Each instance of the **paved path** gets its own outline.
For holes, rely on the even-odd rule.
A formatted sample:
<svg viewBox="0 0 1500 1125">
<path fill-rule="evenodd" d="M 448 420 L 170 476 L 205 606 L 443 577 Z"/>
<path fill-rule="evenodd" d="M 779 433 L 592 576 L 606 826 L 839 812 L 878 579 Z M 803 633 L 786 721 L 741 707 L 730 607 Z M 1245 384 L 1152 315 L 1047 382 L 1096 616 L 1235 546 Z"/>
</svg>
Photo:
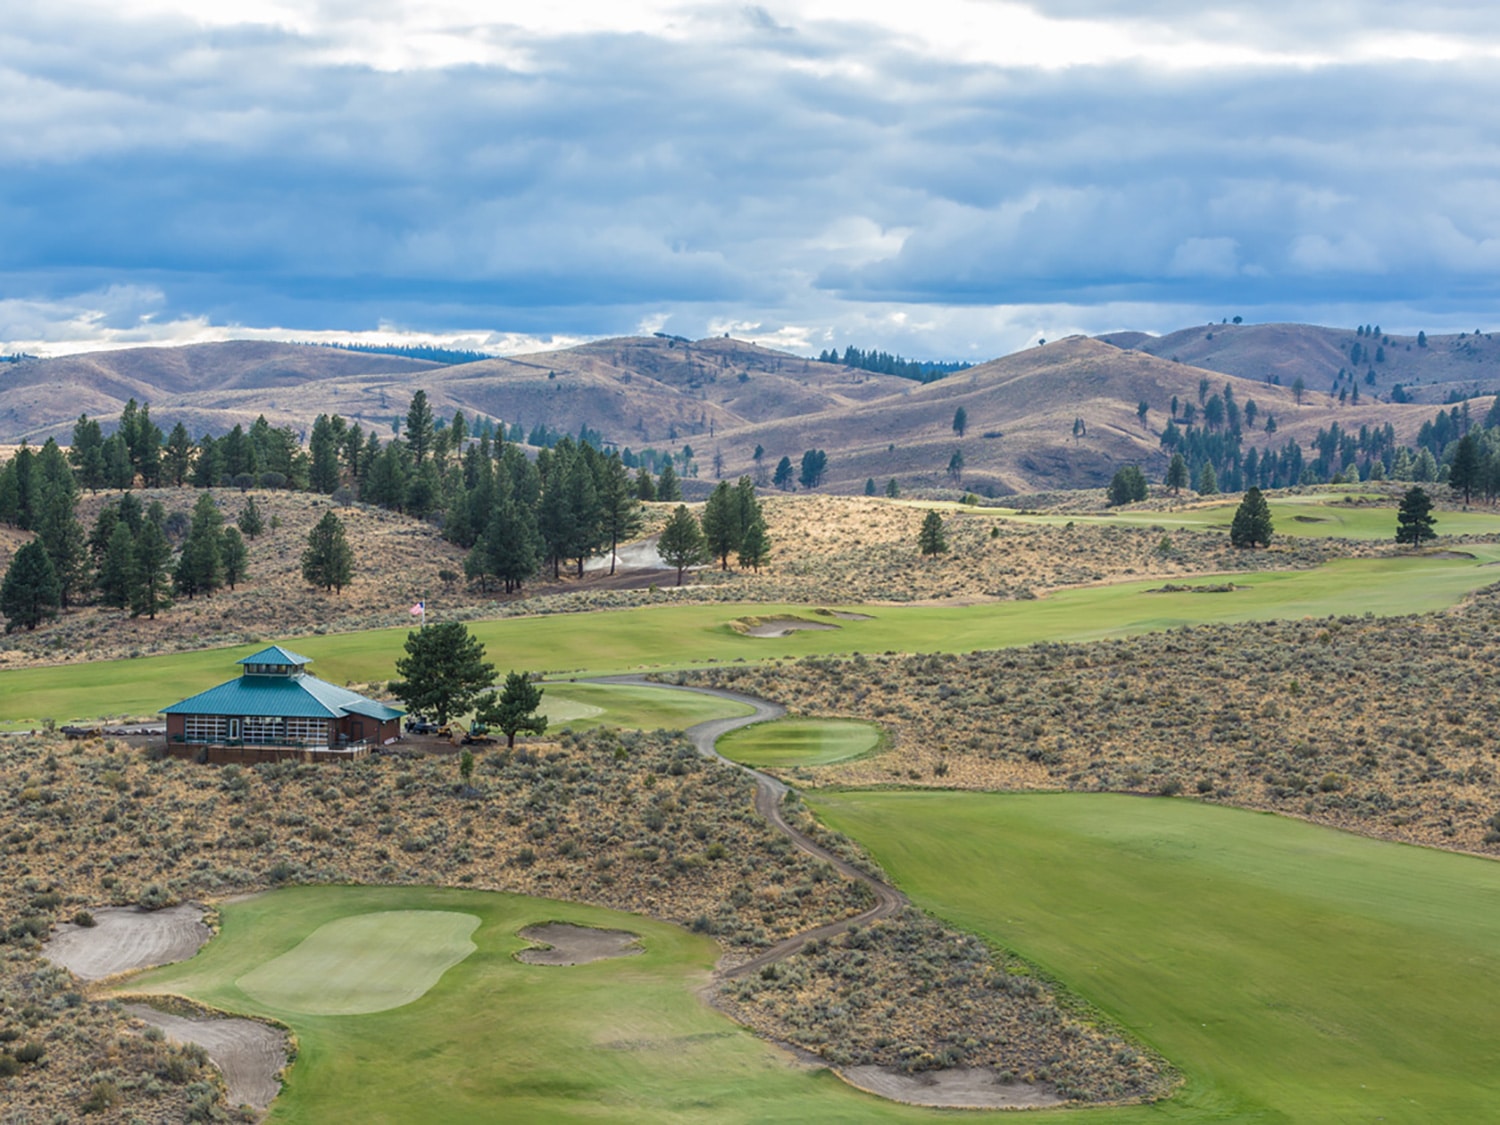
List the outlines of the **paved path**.
<svg viewBox="0 0 1500 1125">
<path fill-rule="evenodd" d="M 772 776 L 730 760 L 717 752 L 716 743 L 721 736 L 744 726 L 781 717 L 786 710 L 779 705 L 752 696 L 720 689 L 660 684 L 637 675 L 596 678 L 588 682 L 625 684 L 708 695 L 752 706 L 755 712 L 748 716 L 711 720 L 691 726 L 684 732 L 701 754 L 746 772 L 756 780 L 755 809 L 803 851 L 829 863 L 846 876 L 868 886 L 877 898 L 874 906 L 860 914 L 790 936 L 750 960 L 722 972 L 724 979 L 744 976 L 791 955 L 813 941 L 833 937 L 857 925 L 862 925 L 892 916 L 908 903 L 902 892 L 871 876 L 826 849 L 785 819 L 780 805 L 789 787 Z"/>
</svg>

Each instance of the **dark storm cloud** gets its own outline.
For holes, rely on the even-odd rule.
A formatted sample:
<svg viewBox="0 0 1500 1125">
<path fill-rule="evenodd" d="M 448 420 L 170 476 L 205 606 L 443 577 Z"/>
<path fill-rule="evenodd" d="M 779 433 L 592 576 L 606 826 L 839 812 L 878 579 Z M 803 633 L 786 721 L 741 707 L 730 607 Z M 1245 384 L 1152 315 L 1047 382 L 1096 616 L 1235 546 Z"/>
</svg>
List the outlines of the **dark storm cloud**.
<svg viewBox="0 0 1500 1125">
<path fill-rule="evenodd" d="M 489 325 L 525 331 L 627 331 L 644 311 L 692 308 L 701 321 L 746 312 L 773 324 L 862 323 L 865 305 L 972 306 L 1027 304 L 1289 307 L 1356 301 L 1424 308 L 1491 299 L 1500 270 L 1499 79 L 1492 64 L 1387 62 L 1160 71 L 1116 64 L 1041 70 L 941 61 L 866 27 L 791 27 L 763 9 L 741 9 L 729 29 L 700 38 L 611 33 L 513 37 L 514 61 L 390 71 L 338 61 L 326 36 L 259 29 L 204 31 L 170 19 L 79 22 L 22 13 L 0 33 L 0 155 L 0 276 L 7 298 L 60 298 L 128 283 L 161 293 L 151 317 L 197 316 L 224 323 L 356 328 L 392 320 L 427 329 Z M 1164 20 L 1181 13 L 1166 0 L 1139 13 Z M 1078 4 L 1077 15 L 1109 14 L 1107 6 Z"/>
</svg>

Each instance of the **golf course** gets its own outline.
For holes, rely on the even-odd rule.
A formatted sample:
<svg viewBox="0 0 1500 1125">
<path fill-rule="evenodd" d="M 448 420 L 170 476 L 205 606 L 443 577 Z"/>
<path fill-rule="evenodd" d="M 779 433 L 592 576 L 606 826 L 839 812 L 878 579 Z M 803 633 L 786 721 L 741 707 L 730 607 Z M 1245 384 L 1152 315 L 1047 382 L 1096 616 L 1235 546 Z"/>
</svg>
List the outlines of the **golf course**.
<svg viewBox="0 0 1500 1125">
<path fill-rule="evenodd" d="M 788 1056 L 701 1002 L 697 994 L 720 951 L 712 940 L 636 915 L 520 895 L 428 888 L 304 886 L 280 890 L 224 906 L 222 932 L 194 959 L 130 980 L 129 993 L 183 995 L 226 1011 L 281 1020 L 297 1035 L 299 1053 L 268 1119 L 274 1122 L 467 1122 L 484 1121 L 752 1122 L 757 1121 L 862 1122 L 930 1120 L 933 1114 L 862 1094 L 825 1072 L 792 1065 Z M 641 955 L 570 966 L 526 965 L 515 956 L 530 945 L 518 931 L 548 921 L 638 934 Z"/>
<path fill-rule="evenodd" d="M 1334 561 L 1314 569 L 1203 576 L 1186 588 L 1164 589 L 1161 581 L 1147 580 L 1061 590 L 1038 599 L 959 604 L 851 606 L 858 619 L 838 619 L 834 628 L 769 637 L 746 636 L 732 626 L 740 617 L 808 616 L 808 607 L 764 604 L 652 605 L 633 609 L 474 621 L 470 631 L 501 659 L 500 668 L 522 668 L 560 678 L 700 666 L 712 663 L 860 652 L 963 652 L 1047 641 L 1074 642 L 1203 624 L 1311 616 L 1415 613 L 1444 609 L 1500 577 L 1490 564 L 1500 561 L 1500 547 L 1488 543 L 1455 551 Z M 11 730 L 39 725 L 42 720 L 95 721 L 103 717 L 153 715 L 163 706 L 220 682 L 234 672 L 233 663 L 260 645 L 135 659 L 13 669 L 0 673 L 0 725 Z M 286 638 L 284 643 L 313 659 L 316 674 L 333 682 L 379 683 L 391 678 L 407 630 L 388 629 L 355 633 Z M 1194 588 L 1232 587 L 1212 594 Z"/>
</svg>

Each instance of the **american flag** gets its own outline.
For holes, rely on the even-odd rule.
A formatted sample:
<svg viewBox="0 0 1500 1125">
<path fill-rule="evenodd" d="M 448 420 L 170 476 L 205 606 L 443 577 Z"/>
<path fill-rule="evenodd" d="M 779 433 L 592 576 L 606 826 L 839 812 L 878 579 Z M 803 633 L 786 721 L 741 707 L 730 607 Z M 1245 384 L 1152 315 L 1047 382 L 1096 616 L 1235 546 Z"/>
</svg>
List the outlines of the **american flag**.
<svg viewBox="0 0 1500 1125">
<path fill-rule="evenodd" d="M 420 600 L 412 606 L 409 611 L 411 615 L 425 617 L 425 600 Z"/>
</svg>

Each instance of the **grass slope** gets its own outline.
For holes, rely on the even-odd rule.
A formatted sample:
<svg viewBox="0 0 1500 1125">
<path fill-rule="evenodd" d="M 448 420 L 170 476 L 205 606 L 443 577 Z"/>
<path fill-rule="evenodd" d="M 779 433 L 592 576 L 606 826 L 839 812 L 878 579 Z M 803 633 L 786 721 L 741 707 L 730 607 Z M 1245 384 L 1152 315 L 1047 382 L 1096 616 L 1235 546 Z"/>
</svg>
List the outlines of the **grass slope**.
<svg viewBox="0 0 1500 1125">
<path fill-rule="evenodd" d="M 810 1121 L 815 1122 L 916 1121 L 934 1116 L 855 1092 L 826 1073 L 792 1069 L 780 1053 L 702 1003 L 694 992 L 705 981 L 719 949 L 708 939 L 640 917 L 576 904 L 512 895 L 427 888 L 298 887 L 224 906 L 222 932 L 196 958 L 131 981 L 131 991 L 179 993 L 225 1009 L 283 1019 L 299 1036 L 300 1054 L 268 1119 L 272 1123 L 537 1121 L 687 1122 Z M 235 983 L 328 926 L 369 913 L 392 911 L 454 911 L 481 920 L 471 936 L 478 951 L 449 969 L 423 997 L 400 1008 L 360 1016 L 317 1016 L 250 996 Z M 527 966 L 513 958 L 527 944 L 516 931 L 550 920 L 640 933 L 645 951 L 641 956 L 572 967 Z"/>
<path fill-rule="evenodd" d="M 1148 593 L 1157 583 L 1139 582 L 1060 591 L 1042 599 L 970 605 L 858 607 L 871 619 L 840 621 L 840 629 L 774 638 L 746 638 L 729 625 L 740 616 L 792 614 L 804 607 L 768 605 L 655 606 L 611 612 L 504 619 L 472 623 L 471 630 L 493 653 L 504 653 L 499 666 L 570 675 L 686 667 L 713 662 L 856 652 L 966 652 L 1042 641 L 1083 641 L 1203 623 L 1365 613 L 1397 614 L 1444 609 L 1498 576 L 1484 564 L 1500 559 L 1500 546 L 1473 546 L 1474 559 L 1412 556 L 1340 560 L 1314 570 L 1236 574 L 1232 580 L 1246 588 L 1223 594 Z M 249 645 L 225 650 L 75 666 L 23 668 L 0 672 L 0 725 L 27 726 L 49 716 L 61 721 L 104 714 L 145 715 L 234 674 L 233 661 L 253 651 Z M 382 682 L 391 677 L 407 630 L 371 630 L 363 633 L 292 638 L 289 645 L 314 660 L 313 671 L 331 682 Z"/>
<path fill-rule="evenodd" d="M 746 727 L 722 737 L 716 745 L 720 753 L 736 762 L 757 767 L 769 768 L 824 765 L 857 757 L 876 748 L 882 740 L 881 729 L 874 724 L 847 720 L 789 718 Z"/>
<path fill-rule="evenodd" d="M 585 730 L 600 726 L 610 726 L 628 729 L 683 729 L 711 719 L 736 717 L 753 713 L 750 706 L 702 695 L 663 691 L 658 688 L 627 685 L 550 682 L 545 684 L 541 710 L 549 719 L 549 730 L 562 729 Z"/>
<path fill-rule="evenodd" d="M 849 792 L 819 795 L 813 803 L 829 824 L 860 839 L 916 903 L 1033 959 L 1158 1048 L 1189 1075 L 1186 1090 L 1164 1106 L 1089 1112 L 1088 1121 L 1425 1122 L 1493 1119 L 1500 1102 L 1500 866 L 1485 860 L 1374 841 L 1293 821 L 1177 800 L 1145 800 L 1113 795 Z"/>
</svg>

